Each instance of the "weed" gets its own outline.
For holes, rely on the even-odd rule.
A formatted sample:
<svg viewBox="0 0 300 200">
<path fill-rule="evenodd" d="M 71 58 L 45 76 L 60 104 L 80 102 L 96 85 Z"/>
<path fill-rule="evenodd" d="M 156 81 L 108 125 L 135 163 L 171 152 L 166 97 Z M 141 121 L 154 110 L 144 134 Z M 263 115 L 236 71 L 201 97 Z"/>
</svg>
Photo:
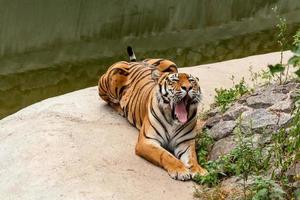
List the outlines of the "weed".
<svg viewBox="0 0 300 200">
<path fill-rule="evenodd" d="M 273 77 L 277 77 L 279 81 L 280 84 L 284 83 L 288 80 L 289 76 L 289 73 L 290 65 L 297 67 L 296 71 L 294 72 L 299 79 L 300 77 L 300 30 L 298 30 L 296 34 L 294 36 L 293 46 L 292 46 L 291 50 L 294 54 L 294 56 L 290 58 L 287 64 L 283 64 L 283 51 L 289 47 L 289 45 L 286 38 L 287 32 L 287 26 L 286 19 L 282 17 L 278 14 L 277 8 L 276 7 L 272 10 L 274 11 L 279 22 L 276 26 L 278 29 L 277 41 L 280 46 L 281 51 L 280 56 L 280 63 L 273 65 L 268 65 L 269 70 Z M 285 80 L 283 80 L 283 76 L 285 73 Z"/>
<path fill-rule="evenodd" d="M 267 179 L 259 176 L 255 179 L 254 183 L 250 186 L 251 196 L 250 198 L 253 200 L 281 200 L 285 199 L 285 193 L 281 186 L 271 179 Z"/>
<path fill-rule="evenodd" d="M 219 188 L 218 190 L 219 184 L 222 180 L 231 176 L 240 176 L 243 180 L 243 185 L 244 199 L 263 199 L 267 200 L 272 199 L 284 199 L 285 197 L 292 198 L 293 186 L 289 182 L 291 178 L 286 176 L 286 172 L 300 157 L 300 110 L 299 108 L 294 111 L 294 117 L 290 127 L 287 129 L 283 128 L 273 135 L 268 155 L 263 153 L 263 146 L 254 146 L 252 137 L 245 137 L 245 135 L 250 135 L 253 133 L 245 134 L 243 135 L 239 124 L 235 132 L 237 140 L 237 146 L 229 154 L 222 156 L 216 160 L 212 161 L 206 161 L 207 156 L 211 148 L 214 141 L 207 133 L 206 131 L 198 137 L 198 157 L 200 164 L 204 166 L 210 173 L 206 176 L 196 176 L 194 180 L 198 183 L 211 187 L 217 187 L 209 191 L 210 198 L 206 199 L 217 199 L 218 195 L 224 195 Z M 277 173 L 273 173 L 270 178 L 262 178 L 262 174 L 266 174 L 270 168 L 277 170 Z M 247 183 L 249 175 L 256 176 L 254 183 L 247 187 Z M 212 198 L 214 194 L 217 198 Z M 293 178 L 296 180 L 297 176 Z"/>
<path fill-rule="evenodd" d="M 299 79 L 300 77 L 300 31 L 299 29 L 294 37 L 294 41 L 293 44 L 292 51 L 294 54 L 294 56 L 289 59 L 288 64 L 289 64 L 297 68 L 296 72 L 295 70 L 295 73 Z"/>
<path fill-rule="evenodd" d="M 243 199 L 246 200 L 250 199 L 254 200 L 293 199 L 293 192 L 295 189 L 292 183 L 300 178 L 296 177 L 287 176 L 287 172 L 300 158 L 300 91 L 295 98 L 295 104 L 296 108 L 293 113 L 293 119 L 288 128 L 284 127 L 276 132 L 272 133 L 270 144 L 266 146 L 253 146 L 253 138 L 248 136 L 254 133 L 243 134 L 241 128 L 241 121 L 239 121 L 235 132 L 237 140 L 237 146 L 228 154 L 220 157 L 216 160 L 212 161 L 205 161 L 214 142 L 212 138 L 208 135 L 206 131 L 198 138 L 198 158 L 200 163 L 208 170 L 209 174 L 203 177 L 199 176 L 195 176 L 195 182 L 205 185 L 202 191 L 197 190 L 195 196 L 201 199 L 225 199 L 228 195 L 228 191 L 223 190 L 220 183 L 226 178 L 233 176 L 238 176 L 242 178 L 243 182 Z M 258 73 L 253 73 L 251 68 L 249 69 L 254 85 L 258 83 L 258 79 L 266 80 L 269 84 L 276 76 L 281 84 L 287 81 L 289 65 L 297 67 L 296 75 L 300 78 L 300 29 L 295 36 L 292 51 L 295 55 L 289 60 L 289 64 L 285 65 L 282 62 L 282 53 L 280 65 L 269 66 L 269 71 L 265 71 Z M 216 95 L 215 97 L 216 105 L 220 107 L 223 112 L 235 101 L 250 90 L 242 79 L 241 83 L 235 84 L 233 80 L 233 88 L 227 89 L 216 89 Z M 284 32 L 286 28 L 284 24 L 285 20 L 280 19 L 279 30 L 283 33 L 278 35 L 278 42 L 282 47 L 282 52 L 285 44 Z M 248 180 L 250 176 L 255 178 L 254 182 L 250 185 Z M 282 76 L 286 71 L 286 77 L 284 81 Z M 265 151 L 267 147 L 269 151 Z"/>
<path fill-rule="evenodd" d="M 200 164 L 201 165 L 205 165 L 207 161 L 206 162 L 208 154 L 214 142 L 214 141 L 208 134 L 206 130 L 203 130 L 202 133 L 198 134 L 196 139 L 197 141 L 197 149 L 198 161 Z"/>
<path fill-rule="evenodd" d="M 283 65 L 283 53 L 284 49 L 286 49 L 288 45 L 287 38 L 287 26 L 286 19 L 279 15 L 278 8 L 274 6 L 273 10 L 279 22 L 278 23 L 276 26 L 278 28 L 277 41 L 280 47 L 280 63 L 279 63 L 275 65 L 268 65 L 268 67 L 270 71 L 273 76 L 277 76 L 280 84 L 284 83 L 283 82 L 283 76 L 286 69 L 286 80 L 288 76 L 289 66 L 289 64 L 287 68 L 285 67 L 287 66 Z"/>
<path fill-rule="evenodd" d="M 291 125 L 288 129 L 283 128 L 279 130 L 278 134 L 274 134 L 272 139 L 274 143 L 273 149 L 272 150 L 274 158 L 274 164 L 277 170 L 280 172 L 276 174 L 276 177 L 274 171 L 273 174 L 273 178 L 277 179 L 278 180 L 284 180 L 285 176 L 285 172 L 290 168 L 290 166 L 300 159 L 300 110 L 298 107 L 294 113 L 294 116 L 293 121 Z"/>
<path fill-rule="evenodd" d="M 216 93 L 215 100 L 217 106 L 220 106 L 222 112 L 226 111 L 229 105 L 230 105 L 239 98 L 243 95 L 250 91 L 247 85 L 246 84 L 244 79 L 243 79 L 237 84 L 235 84 L 233 88 L 225 89 L 221 88 L 219 89 L 215 89 Z"/>
<path fill-rule="evenodd" d="M 199 163 L 207 169 L 209 173 L 207 176 L 196 176 L 195 179 L 196 183 L 204 184 L 210 187 L 218 185 L 218 184 L 223 178 L 233 176 L 231 175 L 242 176 L 245 181 L 247 181 L 249 174 L 257 173 L 261 171 L 266 169 L 269 157 L 262 156 L 262 148 L 255 148 L 252 142 L 252 138 L 246 138 L 242 135 L 240 131 L 237 131 L 238 144 L 230 153 L 221 157 L 214 161 L 206 161 L 205 157 L 206 158 L 213 142 L 206 132 L 205 130 L 201 137 L 199 137 L 198 144 L 199 149 L 198 152 L 198 159 Z"/>
<path fill-rule="evenodd" d="M 262 85 L 270 84 L 272 81 L 273 77 L 270 71 L 268 70 L 262 70 L 259 72 L 254 72 L 252 66 L 250 66 L 249 69 L 249 71 L 251 79 L 250 79 L 253 84 L 254 89 L 255 88 Z"/>
</svg>

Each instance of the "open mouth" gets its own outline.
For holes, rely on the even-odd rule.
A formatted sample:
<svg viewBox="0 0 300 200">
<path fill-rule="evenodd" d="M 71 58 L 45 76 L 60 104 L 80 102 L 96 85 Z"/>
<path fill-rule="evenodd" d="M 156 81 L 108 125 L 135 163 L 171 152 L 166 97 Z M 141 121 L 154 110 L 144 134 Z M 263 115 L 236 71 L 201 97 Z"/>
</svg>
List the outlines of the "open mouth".
<svg viewBox="0 0 300 200">
<path fill-rule="evenodd" d="M 174 113 L 177 119 L 182 123 L 183 123 L 187 122 L 188 118 L 188 102 L 189 98 L 187 94 L 181 101 L 175 104 L 175 106 Z"/>
</svg>

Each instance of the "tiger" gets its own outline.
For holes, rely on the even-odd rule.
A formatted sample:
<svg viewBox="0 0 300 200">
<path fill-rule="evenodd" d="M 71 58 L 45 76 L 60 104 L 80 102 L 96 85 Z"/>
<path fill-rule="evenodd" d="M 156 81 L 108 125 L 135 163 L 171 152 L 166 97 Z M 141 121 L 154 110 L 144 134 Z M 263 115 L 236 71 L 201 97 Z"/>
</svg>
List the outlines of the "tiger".
<svg viewBox="0 0 300 200">
<path fill-rule="evenodd" d="M 184 181 L 192 179 L 198 174 L 202 176 L 207 175 L 207 170 L 201 167 L 198 163 L 196 154 L 195 139 L 196 135 L 194 129 L 197 122 L 197 108 L 202 96 L 201 89 L 197 78 L 188 73 L 179 73 L 175 63 L 166 59 L 147 59 L 138 62 L 132 48 L 128 46 L 127 50 L 130 62 L 124 61 L 117 62 L 108 68 L 107 72 L 100 77 L 98 84 L 98 90 L 99 96 L 138 129 L 139 133 L 135 149 L 135 154 L 166 170 L 172 179 Z"/>
</svg>

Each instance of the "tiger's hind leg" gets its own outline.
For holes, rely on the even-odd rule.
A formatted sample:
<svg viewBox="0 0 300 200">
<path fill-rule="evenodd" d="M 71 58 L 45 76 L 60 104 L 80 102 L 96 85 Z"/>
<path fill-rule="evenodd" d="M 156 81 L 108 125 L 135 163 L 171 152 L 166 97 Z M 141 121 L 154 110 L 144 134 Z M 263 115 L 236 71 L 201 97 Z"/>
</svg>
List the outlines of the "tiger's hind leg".
<svg viewBox="0 0 300 200">
<path fill-rule="evenodd" d="M 147 122 L 146 120 L 143 124 L 142 128 L 140 130 L 138 141 L 136 147 L 136 154 L 144 158 L 152 163 L 165 169 L 172 178 L 175 179 L 184 181 L 185 180 L 190 180 L 190 177 L 191 178 L 189 169 L 178 159 L 173 155 L 161 146 L 161 142 L 160 141 L 161 139 L 156 138 L 155 134 L 156 134 L 154 129 L 150 126 L 146 127 Z"/>
<path fill-rule="evenodd" d="M 126 62 L 118 62 L 111 66 L 104 75 L 101 76 L 98 83 L 98 88 L 99 96 L 111 106 L 115 110 L 120 114 L 123 115 L 123 110 L 122 110 L 120 105 L 120 101 L 123 95 L 123 94 L 126 90 L 128 73 L 129 69 L 129 64 Z"/>
<path fill-rule="evenodd" d="M 168 72 L 177 73 L 178 71 L 177 67 L 175 63 L 169 60 L 165 59 L 147 59 L 142 62 L 144 62 L 151 65 L 155 67 L 155 69 L 162 73 Z"/>
</svg>

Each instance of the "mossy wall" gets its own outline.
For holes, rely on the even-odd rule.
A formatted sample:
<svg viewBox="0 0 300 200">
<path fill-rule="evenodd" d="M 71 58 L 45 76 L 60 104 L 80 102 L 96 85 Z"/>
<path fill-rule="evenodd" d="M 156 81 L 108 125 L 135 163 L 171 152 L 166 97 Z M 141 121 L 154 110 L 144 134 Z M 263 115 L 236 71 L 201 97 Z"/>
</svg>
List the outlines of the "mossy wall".
<svg viewBox="0 0 300 200">
<path fill-rule="evenodd" d="M 300 0 L 191 0 L 187 1 L 177 0 L 149 0 L 145 1 L 139 0 L 41 0 L 0 0 L 0 117 L 4 116 L 32 103 L 42 99 L 96 84 L 98 76 L 111 64 L 117 61 L 128 59 L 125 50 L 127 45 L 133 46 L 139 59 L 150 57 L 161 57 L 170 59 L 177 63 L 180 67 L 218 61 L 278 50 L 274 28 L 277 21 L 271 8 L 277 5 L 282 16 L 286 17 L 289 25 L 289 35 L 292 35 L 300 23 Z"/>
</svg>

